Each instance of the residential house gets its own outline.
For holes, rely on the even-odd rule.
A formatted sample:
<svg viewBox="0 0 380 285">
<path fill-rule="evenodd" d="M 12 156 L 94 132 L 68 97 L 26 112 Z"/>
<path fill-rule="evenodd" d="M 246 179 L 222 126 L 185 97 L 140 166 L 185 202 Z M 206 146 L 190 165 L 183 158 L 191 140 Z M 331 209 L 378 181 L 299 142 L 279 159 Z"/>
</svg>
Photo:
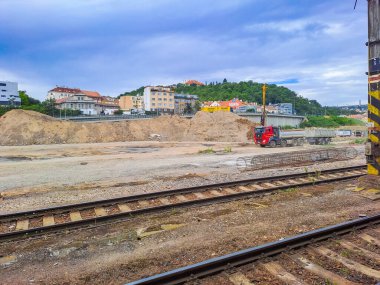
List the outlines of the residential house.
<svg viewBox="0 0 380 285">
<path fill-rule="evenodd" d="M 56 107 L 61 110 L 66 109 L 79 110 L 83 113 L 81 114 L 90 115 L 95 115 L 99 114 L 99 111 L 97 107 L 98 102 L 95 98 L 84 95 L 86 94 L 81 93 L 77 93 L 77 94 L 58 99 L 55 100 Z"/>
<path fill-rule="evenodd" d="M 56 107 L 59 109 L 67 109 L 80 110 L 82 114 L 89 115 L 109 114 L 113 114 L 114 111 L 119 109 L 119 104 L 117 99 L 108 96 L 104 97 L 98 92 L 94 91 L 82 90 L 78 88 L 57 87 L 48 91 L 47 99 L 54 99 L 56 103 Z"/>
</svg>

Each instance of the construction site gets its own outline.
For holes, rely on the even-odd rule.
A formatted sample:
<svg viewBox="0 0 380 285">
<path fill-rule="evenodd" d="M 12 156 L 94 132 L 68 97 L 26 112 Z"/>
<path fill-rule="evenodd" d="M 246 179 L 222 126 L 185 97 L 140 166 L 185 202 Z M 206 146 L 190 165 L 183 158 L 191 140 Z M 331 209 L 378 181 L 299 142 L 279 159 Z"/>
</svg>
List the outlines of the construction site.
<svg viewBox="0 0 380 285">
<path fill-rule="evenodd" d="M 359 126 L 287 128 L 269 122 L 266 106 L 267 84 L 262 84 L 262 110 L 259 121 L 230 112 L 230 108 L 212 107 L 200 110 L 193 116 L 180 116 L 170 112 L 147 118 L 105 120 L 105 115 L 98 120 L 71 121 L 20 108 L 11 109 L 0 117 L 0 284 L 47 284 L 212 285 L 300 285 L 305 284 L 336 285 L 380 285 L 380 25 L 380 1 L 368 0 L 368 124 Z"/>
</svg>

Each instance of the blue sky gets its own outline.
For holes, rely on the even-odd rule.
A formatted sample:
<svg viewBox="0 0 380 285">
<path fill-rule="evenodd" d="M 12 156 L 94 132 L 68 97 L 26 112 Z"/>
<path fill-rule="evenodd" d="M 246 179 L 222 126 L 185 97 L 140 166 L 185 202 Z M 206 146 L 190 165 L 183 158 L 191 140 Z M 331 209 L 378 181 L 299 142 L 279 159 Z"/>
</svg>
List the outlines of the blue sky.
<svg viewBox="0 0 380 285">
<path fill-rule="evenodd" d="M 259 82 L 276 82 L 296 91 L 300 95 L 328 105 L 349 104 L 367 101 L 366 71 L 367 67 L 367 51 L 364 44 L 367 38 L 367 28 L 366 1 L 359 1 L 357 8 L 353 10 L 355 0 L 271 0 L 111 0 L 0 0 L 0 80 L 18 81 L 20 90 L 27 90 L 30 95 L 39 99 L 44 99 L 48 90 L 58 85 L 98 91 L 104 95 L 116 96 L 144 85 L 172 84 L 189 79 L 204 81 L 221 81 L 226 78 L 230 81 L 252 80 Z"/>
</svg>

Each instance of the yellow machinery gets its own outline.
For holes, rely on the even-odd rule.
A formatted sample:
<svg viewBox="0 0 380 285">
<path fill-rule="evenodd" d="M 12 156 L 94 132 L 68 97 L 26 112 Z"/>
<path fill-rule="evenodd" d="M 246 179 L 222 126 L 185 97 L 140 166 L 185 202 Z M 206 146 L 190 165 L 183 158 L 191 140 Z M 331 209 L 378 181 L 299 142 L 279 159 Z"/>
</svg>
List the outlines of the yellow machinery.
<svg viewBox="0 0 380 285">
<path fill-rule="evenodd" d="M 262 100 L 263 108 L 261 118 L 261 124 L 262 126 L 266 126 L 266 115 L 267 117 L 266 110 L 266 88 L 267 90 L 266 84 L 263 84 L 262 89 Z"/>
<path fill-rule="evenodd" d="M 205 106 L 207 107 L 202 107 L 201 110 L 202 111 L 211 113 L 216 112 L 221 112 L 219 111 L 226 112 L 230 112 L 231 108 L 230 107 L 218 106 L 213 107 L 211 106 Z"/>
<path fill-rule="evenodd" d="M 369 59 L 368 64 L 368 119 L 369 123 L 368 138 L 368 142 L 366 146 L 366 152 L 368 167 L 368 173 L 374 175 L 380 175 L 380 24 L 380 5 L 379 0 L 368 0 L 368 43 L 367 41 Z"/>
</svg>

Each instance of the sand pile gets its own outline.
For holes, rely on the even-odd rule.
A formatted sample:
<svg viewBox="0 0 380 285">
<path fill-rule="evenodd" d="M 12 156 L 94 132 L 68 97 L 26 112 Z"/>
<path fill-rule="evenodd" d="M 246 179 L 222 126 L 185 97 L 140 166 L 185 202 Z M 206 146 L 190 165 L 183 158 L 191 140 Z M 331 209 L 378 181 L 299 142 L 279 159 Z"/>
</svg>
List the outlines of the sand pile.
<svg viewBox="0 0 380 285">
<path fill-rule="evenodd" d="M 36 112 L 23 110 L 13 110 L 0 117 L 0 145 L 20 145 L 43 144 L 78 143 L 103 142 L 130 141 L 148 140 L 151 134 L 160 134 L 163 141 L 221 141 L 242 142 L 247 141 L 247 134 L 254 124 L 248 120 L 231 113 L 209 113 L 199 112 L 191 119 L 182 118 L 178 116 L 162 116 L 154 119 L 113 122 L 108 122 L 86 123 L 63 121 Z"/>
</svg>

